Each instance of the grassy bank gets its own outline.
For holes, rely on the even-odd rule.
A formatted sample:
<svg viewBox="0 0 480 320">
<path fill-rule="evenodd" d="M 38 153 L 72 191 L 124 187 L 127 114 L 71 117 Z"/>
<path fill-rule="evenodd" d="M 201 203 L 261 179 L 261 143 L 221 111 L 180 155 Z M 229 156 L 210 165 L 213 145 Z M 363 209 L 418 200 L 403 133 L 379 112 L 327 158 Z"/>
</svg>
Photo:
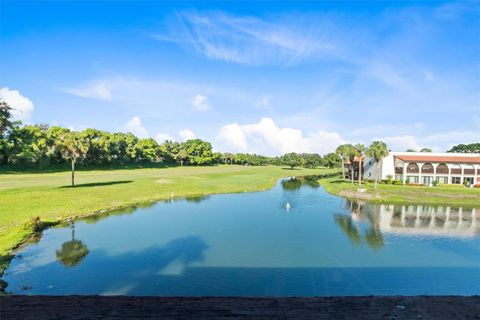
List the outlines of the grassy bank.
<svg viewBox="0 0 480 320">
<path fill-rule="evenodd" d="M 70 175 L 69 171 L 42 173 L 18 173 L 0 174 L 0 271 L 6 263 L 13 248 L 33 233 L 34 225 L 25 225 L 35 217 L 40 217 L 42 224 L 50 224 L 67 219 L 102 211 L 129 206 L 139 203 L 176 197 L 186 197 L 209 194 L 256 191 L 271 188 L 279 178 L 295 175 L 309 175 L 330 173 L 329 169 L 305 169 L 291 170 L 274 166 L 260 167 L 234 166 L 153 168 L 133 169 L 77 171 L 77 188 L 70 188 Z"/>
<path fill-rule="evenodd" d="M 373 183 L 363 183 L 360 187 L 356 181 L 353 185 L 350 181 L 346 181 L 339 177 L 335 178 L 321 179 L 319 182 L 328 192 L 351 199 L 365 200 L 374 202 L 393 203 L 412 203 L 421 204 L 444 205 L 475 207 L 480 207 L 480 189 L 469 189 L 462 186 L 452 186 L 434 187 L 414 186 L 392 185 L 379 184 L 376 190 Z M 364 188 L 366 192 L 359 192 L 358 188 Z"/>
</svg>

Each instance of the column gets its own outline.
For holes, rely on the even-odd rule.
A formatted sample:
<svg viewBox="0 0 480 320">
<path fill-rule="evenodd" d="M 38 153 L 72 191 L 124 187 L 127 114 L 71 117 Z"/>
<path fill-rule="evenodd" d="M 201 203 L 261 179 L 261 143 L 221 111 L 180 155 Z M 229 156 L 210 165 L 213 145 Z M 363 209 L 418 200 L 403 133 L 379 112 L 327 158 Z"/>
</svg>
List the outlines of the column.
<svg viewBox="0 0 480 320">
<path fill-rule="evenodd" d="M 451 178 L 451 169 L 449 165 L 447 164 L 446 164 L 448 169 L 448 173 L 447 184 L 451 184 L 452 183 Z"/>
<path fill-rule="evenodd" d="M 406 184 L 406 180 L 407 168 L 408 164 L 405 162 L 404 161 L 403 168 L 403 182 L 404 186 Z"/>
<path fill-rule="evenodd" d="M 417 163 L 418 167 L 419 167 L 419 171 L 418 178 L 419 179 L 418 183 L 422 184 L 423 183 L 422 180 L 422 169 L 423 163 Z"/>
<path fill-rule="evenodd" d="M 474 182 L 473 184 L 475 185 L 480 183 L 476 180 L 478 179 L 477 176 L 477 171 L 478 169 L 475 165 L 474 167 Z"/>
<path fill-rule="evenodd" d="M 433 181 L 436 181 L 436 171 L 438 164 L 438 163 L 436 164 L 432 164 L 433 168 Z"/>
</svg>

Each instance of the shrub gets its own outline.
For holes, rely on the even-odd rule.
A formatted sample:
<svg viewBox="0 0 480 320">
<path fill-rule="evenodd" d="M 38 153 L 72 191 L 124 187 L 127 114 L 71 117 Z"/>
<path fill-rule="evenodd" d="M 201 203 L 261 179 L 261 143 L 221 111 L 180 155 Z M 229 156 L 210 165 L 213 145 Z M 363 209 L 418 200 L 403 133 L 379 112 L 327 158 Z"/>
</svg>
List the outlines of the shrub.
<svg viewBox="0 0 480 320">
<path fill-rule="evenodd" d="M 400 180 L 393 180 L 392 183 L 394 185 L 403 185 L 403 182 Z"/>
<path fill-rule="evenodd" d="M 26 230 L 31 231 L 35 233 L 37 233 L 41 232 L 43 228 L 43 224 L 41 221 L 40 217 L 37 216 L 32 218 L 27 222 L 23 224 L 23 229 Z"/>
<path fill-rule="evenodd" d="M 422 183 L 408 183 L 409 186 L 423 187 L 425 185 Z"/>
<path fill-rule="evenodd" d="M 437 187 L 439 183 L 438 180 L 434 180 L 433 182 L 432 180 L 432 185 L 435 187 Z"/>
<path fill-rule="evenodd" d="M 472 187 L 476 188 L 480 188 L 480 184 L 476 184 Z"/>
</svg>

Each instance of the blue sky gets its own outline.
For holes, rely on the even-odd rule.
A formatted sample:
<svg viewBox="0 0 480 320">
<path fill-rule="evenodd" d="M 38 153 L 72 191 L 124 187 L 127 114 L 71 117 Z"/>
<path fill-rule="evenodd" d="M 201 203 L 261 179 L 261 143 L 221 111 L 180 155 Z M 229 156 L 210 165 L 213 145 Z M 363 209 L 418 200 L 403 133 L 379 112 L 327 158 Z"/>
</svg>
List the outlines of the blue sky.
<svg viewBox="0 0 480 320">
<path fill-rule="evenodd" d="M 343 142 L 369 142 L 374 139 L 384 139 L 392 150 L 402 151 L 408 148 L 430 147 L 437 151 L 444 151 L 454 144 L 480 141 L 480 1 L 443 2 L 437 1 L 369 2 L 248 2 L 243 4 L 217 1 L 205 2 L 53 1 L 49 2 L 3 1 L 0 6 L 0 97 L 18 109 L 16 117 L 28 123 L 45 123 L 70 127 L 76 130 L 92 127 L 112 131 L 130 131 L 142 137 L 180 140 L 197 137 L 211 141 L 217 151 L 256 152 L 273 155 L 291 151 L 327 153 Z"/>
</svg>

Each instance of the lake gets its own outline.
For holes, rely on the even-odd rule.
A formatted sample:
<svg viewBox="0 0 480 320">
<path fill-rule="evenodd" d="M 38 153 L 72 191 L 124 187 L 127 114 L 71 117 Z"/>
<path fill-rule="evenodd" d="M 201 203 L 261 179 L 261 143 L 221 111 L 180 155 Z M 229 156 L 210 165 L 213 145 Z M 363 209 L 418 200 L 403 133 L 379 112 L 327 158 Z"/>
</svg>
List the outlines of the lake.
<svg viewBox="0 0 480 320">
<path fill-rule="evenodd" d="M 349 201 L 326 193 L 312 178 L 289 178 L 281 181 L 271 190 L 261 192 L 217 195 L 161 202 L 79 220 L 72 224 L 45 230 L 38 242 L 24 247 L 15 256 L 2 279 L 8 283 L 7 292 L 18 294 L 67 295 L 74 294 L 184 296 L 309 296 L 352 295 L 480 295 L 480 209 L 407 205 L 383 205 Z"/>
</svg>

